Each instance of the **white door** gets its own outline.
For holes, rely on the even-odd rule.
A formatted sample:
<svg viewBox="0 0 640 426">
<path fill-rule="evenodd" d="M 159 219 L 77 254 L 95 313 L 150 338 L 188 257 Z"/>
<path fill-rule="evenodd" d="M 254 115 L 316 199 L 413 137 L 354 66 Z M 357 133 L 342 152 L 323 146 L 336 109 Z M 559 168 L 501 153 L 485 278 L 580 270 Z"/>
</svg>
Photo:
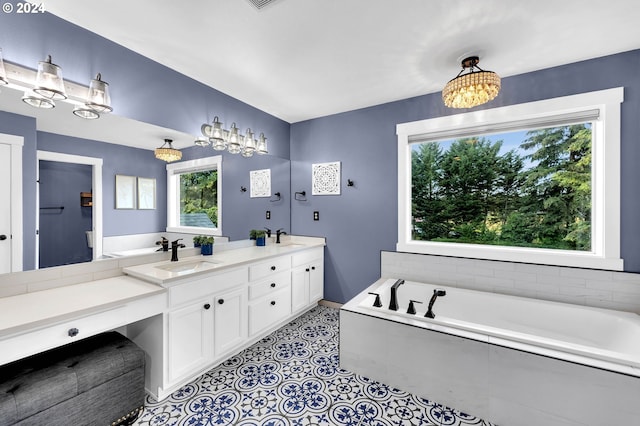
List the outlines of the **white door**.
<svg viewBox="0 0 640 426">
<path fill-rule="evenodd" d="M 214 334 L 214 345 L 216 357 L 229 351 L 238 346 L 246 340 L 247 334 L 247 291 L 245 286 L 242 289 L 229 292 L 215 297 Z"/>
<path fill-rule="evenodd" d="M 11 272 L 12 259 L 11 240 L 11 185 L 5 184 L 11 181 L 11 145 L 0 144 L 0 182 L 6 183 L 0 185 L 0 274 Z"/>
</svg>

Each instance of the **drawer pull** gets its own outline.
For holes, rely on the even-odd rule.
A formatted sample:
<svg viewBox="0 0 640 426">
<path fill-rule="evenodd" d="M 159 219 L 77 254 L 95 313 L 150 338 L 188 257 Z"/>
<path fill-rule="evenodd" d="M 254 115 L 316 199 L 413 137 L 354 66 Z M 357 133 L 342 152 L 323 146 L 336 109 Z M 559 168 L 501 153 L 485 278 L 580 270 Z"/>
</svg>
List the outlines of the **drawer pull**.
<svg viewBox="0 0 640 426">
<path fill-rule="evenodd" d="M 276 269 L 276 266 L 271 266 L 270 270 L 271 269 L 273 271 L 277 270 Z"/>
<path fill-rule="evenodd" d="M 211 305 L 207 303 L 208 304 L 206 304 L 203 306 L 205 310 L 206 310 L 210 309 Z"/>
<path fill-rule="evenodd" d="M 78 335 L 79 333 L 79 329 L 77 328 L 72 328 L 68 330 L 68 334 L 70 337 L 74 337 Z"/>
<path fill-rule="evenodd" d="M 271 301 L 271 305 L 274 306 L 275 306 L 276 302 L 277 301 Z"/>
<path fill-rule="evenodd" d="M 224 304 L 224 299 L 219 299 L 218 302 L 220 304 Z"/>
<path fill-rule="evenodd" d="M 308 268 L 307 267 L 305 271 L 308 272 L 311 270 Z"/>
<path fill-rule="evenodd" d="M 276 283 L 271 283 L 270 286 L 271 288 L 275 288 L 276 287 Z"/>
</svg>

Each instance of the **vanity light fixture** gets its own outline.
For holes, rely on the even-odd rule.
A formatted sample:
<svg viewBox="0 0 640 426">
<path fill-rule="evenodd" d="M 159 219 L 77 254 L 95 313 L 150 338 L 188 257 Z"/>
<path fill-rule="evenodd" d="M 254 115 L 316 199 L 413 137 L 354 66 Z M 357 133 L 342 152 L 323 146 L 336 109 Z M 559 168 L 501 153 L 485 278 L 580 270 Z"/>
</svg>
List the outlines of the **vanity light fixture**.
<svg viewBox="0 0 640 426">
<path fill-rule="evenodd" d="M 101 79 L 101 75 L 99 72 L 94 80 L 92 78 L 88 91 L 87 99 L 85 105 L 89 108 L 101 114 L 104 113 L 108 113 L 112 112 L 111 101 L 109 89 L 109 84 Z"/>
<path fill-rule="evenodd" d="M 201 132 L 204 137 L 198 137 L 194 142 L 197 146 L 205 147 L 210 144 L 214 150 L 221 151 L 227 150 L 231 154 L 240 154 L 246 158 L 251 157 L 255 153 L 262 155 L 268 154 L 266 138 L 262 132 L 257 140 L 254 138 L 254 134 L 249 127 L 244 136 L 242 136 L 234 122 L 229 130 L 225 130 L 217 115 L 211 124 L 203 124 L 201 127 Z M 208 143 L 204 140 L 208 138 Z"/>
<path fill-rule="evenodd" d="M 52 100 L 44 97 L 28 89 L 25 91 L 23 96 L 21 100 L 31 106 L 38 108 L 47 109 L 51 109 L 55 107 L 55 102 Z"/>
<path fill-rule="evenodd" d="M 67 99 L 62 74 L 62 69 L 57 65 L 52 63 L 51 55 L 48 55 L 46 61 L 39 61 L 35 85 L 33 91 L 46 98 L 53 100 L 62 100 Z"/>
<path fill-rule="evenodd" d="M 461 61 L 462 69 L 458 75 L 447 83 L 442 92 L 442 97 L 445 105 L 452 108 L 471 108 L 489 102 L 497 96 L 501 87 L 501 81 L 499 76 L 495 72 L 483 70 L 477 66 L 479 60 L 479 56 L 470 56 Z M 469 72 L 464 73 L 467 68 Z"/>
<path fill-rule="evenodd" d="M 172 147 L 172 139 L 164 139 L 164 144 L 160 147 L 155 149 L 154 153 L 156 158 L 167 162 L 171 162 L 179 160 L 182 158 L 182 152 Z M 168 145 L 168 147 L 165 146 Z"/>
<path fill-rule="evenodd" d="M 0 49 L 0 85 L 6 85 L 9 83 L 7 77 L 6 71 L 4 65 L 2 54 L 2 49 Z"/>
</svg>

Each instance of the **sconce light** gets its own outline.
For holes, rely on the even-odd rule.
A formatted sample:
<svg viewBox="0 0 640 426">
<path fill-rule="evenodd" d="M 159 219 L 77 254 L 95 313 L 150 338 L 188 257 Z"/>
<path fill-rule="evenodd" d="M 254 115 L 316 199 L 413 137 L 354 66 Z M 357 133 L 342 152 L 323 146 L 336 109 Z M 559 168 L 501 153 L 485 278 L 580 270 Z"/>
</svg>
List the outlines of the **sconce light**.
<svg viewBox="0 0 640 426">
<path fill-rule="evenodd" d="M 9 84 L 7 77 L 6 71 L 4 65 L 2 54 L 2 49 L 0 49 L 0 85 L 5 85 Z"/>
<path fill-rule="evenodd" d="M 247 158 L 252 156 L 256 153 L 261 155 L 268 154 L 266 138 L 262 132 L 257 141 L 254 137 L 254 134 L 249 127 L 244 136 L 240 134 L 234 122 L 229 130 L 225 130 L 217 115 L 211 124 L 203 124 L 201 127 L 201 132 L 204 138 L 198 137 L 194 142 L 197 146 L 205 147 L 210 144 L 214 150 L 221 151 L 226 150 L 232 154 L 236 154 L 241 153 L 243 157 Z M 208 143 L 203 139 L 207 137 Z"/>
<path fill-rule="evenodd" d="M 156 158 L 167 162 L 171 162 L 179 160 L 182 158 L 182 152 L 172 147 L 172 139 L 164 139 L 164 144 L 160 147 L 155 149 L 154 153 Z M 164 146 L 168 145 L 168 147 Z"/>
<path fill-rule="evenodd" d="M 62 69 L 57 65 L 52 63 L 51 55 L 48 55 L 46 61 L 39 61 L 38 66 L 35 85 L 33 89 L 34 92 L 46 98 L 53 100 L 62 100 L 67 99 L 62 74 Z"/>
<path fill-rule="evenodd" d="M 479 56 L 472 56 L 461 60 L 462 69 L 458 75 L 447 83 L 442 92 L 442 97 L 445 105 L 454 108 L 471 108 L 489 102 L 497 96 L 501 87 L 501 81 L 499 76 L 495 72 L 483 70 L 477 66 L 479 60 Z M 468 73 L 462 74 L 468 68 Z"/>
<path fill-rule="evenodd" d="M 50 109 L 55 107 L 55 102 L 52 100 L 39 95 L 31 90 L 26 90 L 21 100 L 31 106 L 38 108 L 46 109 Z"/>
</svg>

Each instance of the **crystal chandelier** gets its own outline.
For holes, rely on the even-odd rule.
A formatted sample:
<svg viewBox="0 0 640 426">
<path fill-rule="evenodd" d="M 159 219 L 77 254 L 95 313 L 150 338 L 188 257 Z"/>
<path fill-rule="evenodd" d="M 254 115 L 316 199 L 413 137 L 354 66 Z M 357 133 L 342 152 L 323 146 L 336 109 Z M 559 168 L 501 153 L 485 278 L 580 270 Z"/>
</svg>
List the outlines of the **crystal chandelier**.
<svg viewBox="0 0 640 426">
<path fill-rule="evenodd" d="M 234 122 L 229 130 L 224 129 L 222 124 L 216 116 L 211 124 L 203 124 L 201 127 L 202 136 L 197 138 L 194 143 L 199 146 L 204 147 L 211 145 L 214 150 L 221 151 L 227 150 L 230 154 L 240 154 L 246 158 L 253 156 L 254 152 L 260 155 L 268 154 L 266 138 L 262 132 L 256 141 L 254 134 L 249 127 L 242 136 Z"/>
<path fill-rule="evenodd" d="M 445 105 L 452 108 L 471 108 L 489 102 L 497 96 L 500 90 L 501 84 L 500 78 L 495 72 L 483 70 L 476 65 L 479 63 L 479 57 L 475 56 L 470 56 L 461 61 L 462 69 L 457 76 L 446 84 L 442 92 L 442 97 Z M 464 73 L 468 68 L 469 72 Z"/>
<path fill-rule="evenodd" d="M 182 152 L 172 147 L 172 139 L 164 139 L 164 144 L 160 147 L 155 149 L 155 157 L 160 160 L 166 161 L 167 162 L 171 162 L 179 160 L 182 158 Z M 165 146 L 168 145 L 168 147 Z"/>
</svg>

